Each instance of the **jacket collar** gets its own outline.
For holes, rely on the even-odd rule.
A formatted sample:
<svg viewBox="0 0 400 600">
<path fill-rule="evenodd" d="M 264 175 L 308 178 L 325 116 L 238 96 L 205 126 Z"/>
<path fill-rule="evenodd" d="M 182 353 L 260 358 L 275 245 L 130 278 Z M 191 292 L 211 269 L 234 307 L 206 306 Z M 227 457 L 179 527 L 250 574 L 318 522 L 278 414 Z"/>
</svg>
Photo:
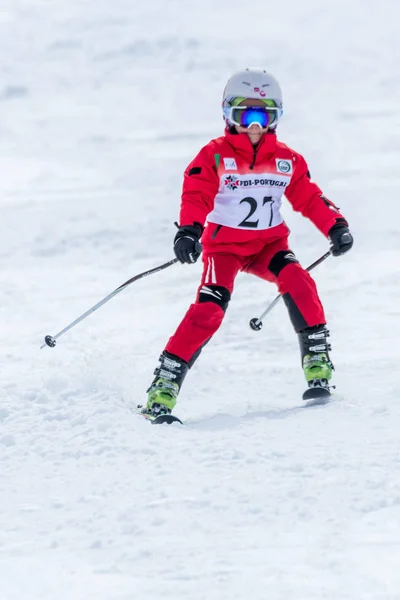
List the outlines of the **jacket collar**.
<svg viewBox="0 0 400 600">
<path fill-rule="evenodd" d="M 247 134 L 236 134 L 231 133 L 227 130 L 225 130 L 225 138 L 229 145 L 240 155 L 247 159 L 252 160 L 255 150 L 259 159 L 263 156 L 274 154 L 276 152 L 277 144 L 277 138 L 275 133 L 270 133 L 264 134 L 256 147 L 253 147 Z"/>
</svg>

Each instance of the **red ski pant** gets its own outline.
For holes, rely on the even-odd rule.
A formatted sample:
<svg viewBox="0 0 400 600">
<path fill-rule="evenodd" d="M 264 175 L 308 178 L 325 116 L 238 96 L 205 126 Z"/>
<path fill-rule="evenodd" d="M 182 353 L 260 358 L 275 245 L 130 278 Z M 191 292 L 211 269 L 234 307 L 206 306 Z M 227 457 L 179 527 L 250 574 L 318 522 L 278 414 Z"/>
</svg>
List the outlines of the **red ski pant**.
<svg viewBox="0 0 400 600">
<path fill-rule="evenodd" d="M 193 362 L 201 348 L 213 335 L 221 325 L 230 296 L 233 291 L 235 278 L 239 271 L 255 275 L 267 281 L 275 283 L 287 306 L 292 323 L 297 332 L 309 327 L 326 323 L 324 312 L 317 291 L 315 283 L 307 271 L 301 267 L 289 249 L 287 238 L 282 238 L 268 245 L 259 253 L 249 257 L 226 253 L 203 253 L 203 272 L 195 303 L 191 305 L 175 333 L 168 341 L 165 350 L 179 357 L 189 363 Z"/>
</svg>

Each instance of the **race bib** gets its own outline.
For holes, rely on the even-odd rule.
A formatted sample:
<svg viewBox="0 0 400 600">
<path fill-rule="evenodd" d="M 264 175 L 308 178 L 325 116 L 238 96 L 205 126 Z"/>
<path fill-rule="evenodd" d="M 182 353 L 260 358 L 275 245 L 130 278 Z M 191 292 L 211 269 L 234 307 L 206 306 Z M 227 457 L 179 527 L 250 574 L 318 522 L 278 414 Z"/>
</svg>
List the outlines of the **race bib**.
<svg viewBox="0 0 400 600">
<path fill-rule="evenodd" d="M 280 225 L 283 221 L 280 209 L 285 188 L 289 185 L 291 177 L 287 175 L 269 173 L 252 175 L 229 174 L 225 173 L 221 176 L 219 190 L 215 198 L 213 211 L 208 216 L 208 221 L 238 229 L 250 229 L 263 230 Z"/>
</svg>

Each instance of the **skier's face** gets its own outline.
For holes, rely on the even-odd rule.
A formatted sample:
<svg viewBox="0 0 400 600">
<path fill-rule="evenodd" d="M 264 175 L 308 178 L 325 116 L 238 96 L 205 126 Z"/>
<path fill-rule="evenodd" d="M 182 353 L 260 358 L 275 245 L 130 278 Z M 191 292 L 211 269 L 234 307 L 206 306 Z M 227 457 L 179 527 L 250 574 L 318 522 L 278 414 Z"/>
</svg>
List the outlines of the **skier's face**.
<svg viewBox="0 0 400 600">
<path fill-rule="evenodd" d="M 252 124 L 248 128 L 236 125 L 235 124 L 235 128 L 238 133 L 244 133 L 248 134 L 253 145 L 259 142 L 263 134 L 264 134 L 268 131 L 268 127 L 262 128 L 257 124 Z M 258 99 L 244 99 L 238 106 L 257 107 L 261 107 L 265 108 L 265 104 L 262 100 Z"/>
</svg>

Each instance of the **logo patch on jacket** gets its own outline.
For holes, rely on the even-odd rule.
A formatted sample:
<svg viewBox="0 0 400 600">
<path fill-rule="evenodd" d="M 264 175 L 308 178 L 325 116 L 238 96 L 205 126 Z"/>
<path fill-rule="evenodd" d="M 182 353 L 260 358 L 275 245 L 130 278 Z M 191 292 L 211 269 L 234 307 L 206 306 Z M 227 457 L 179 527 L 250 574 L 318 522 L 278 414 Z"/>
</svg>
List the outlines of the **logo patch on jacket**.
<svg viewBox="0 0 400 600">
<path fill-rule="evenodd" d="M 234 158 L 224 158 L 224 165 L 226 170 L 237 170 L 237 167 L 236 162 Z"/>
<path fill-rule="evenodd" d="M 280 159 L 276 159 L 276 168 L 279 173 L 290 174 L 292 174 L 293 169 L 292 160 Z"/>
<path fill-rule="evenodd" d="M 228 175 L 224 180 L 224 184 L 229 190 L 233 190 L 237 189 L 240 185 L 240 181 L 236 176 L 232 175 Z"/>
</svg>

